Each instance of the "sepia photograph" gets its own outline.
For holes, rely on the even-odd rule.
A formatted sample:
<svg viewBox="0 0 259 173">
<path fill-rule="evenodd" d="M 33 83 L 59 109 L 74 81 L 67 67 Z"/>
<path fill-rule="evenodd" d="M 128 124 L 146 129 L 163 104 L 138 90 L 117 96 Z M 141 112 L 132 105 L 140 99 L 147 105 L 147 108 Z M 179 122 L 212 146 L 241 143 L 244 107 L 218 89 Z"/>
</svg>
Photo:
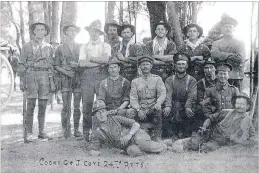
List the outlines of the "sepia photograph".
<svg viewBox="0 0 259 173">
<path fill-rule="evenodd" d="M 0 83 L 1 163 L 0 172 L 5 173 L 182 173 L 258 173 L 258 106 L 259 2 L 245 1 L 83 1 L 1 1 L 0 21 Z"/>
</svg>

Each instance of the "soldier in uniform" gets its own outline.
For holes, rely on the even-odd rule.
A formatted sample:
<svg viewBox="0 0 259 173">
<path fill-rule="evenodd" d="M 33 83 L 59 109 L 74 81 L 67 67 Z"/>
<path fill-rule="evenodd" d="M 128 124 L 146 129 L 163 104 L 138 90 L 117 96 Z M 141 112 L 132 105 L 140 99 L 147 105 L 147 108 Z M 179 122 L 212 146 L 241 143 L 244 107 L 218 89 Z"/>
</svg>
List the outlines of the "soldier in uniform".
<svg viewBox="0 0 259 173">
<path fill-rule="evenodd" d="M 71 111 L 71 104 L 72 94 L 73 92 L 74 104 L 74 111 L 73 115 L 74 123 L 74 136 L 79 137 L 83 135 L 79 130 L 80 111 L 81 91 L 81 85 L 80 81 L 81 74 L 81 70 L 78 66 L 79 54 L 81 44 L 75 43 L 75 36 L 79 33 L 81 29 L 73 23 L 67 25 L 63 27 L 63 32 L 67 38 L 66 38 L 64 43 L 58 46 L 55 52 L 55 68 L 60 74 L 60 89 L 62 94 L 63 106 L 61 114 L 62 129 L 64 134 L 66 138 L 71 136 L 71 127 L 70 123 Z"/>
<path fill-rule="evenodd" d="M 203 68 L 203 64 L 206 59 L 210 57 L 210 51 L 208 47 L 204 44 L 203 43 L 204 39 L 202 38 L 203 32 L 203 30 L 199 25 L 195 24 L 190 24 L 186 26 L 185 26 L 183 30 L 184 35 L 188 38 L 183 42 L 186 44 L 181 45 L 179 48 L 179 52 L 183 52 L 188 54 L 191 58 L 191 60 L 189 63 L 189 67 L 187 73 L 195 78 L 197 81 L 204 77 Z"/>
<path fill-rule="evenodd" d="M 111 46 L 107 43 L 101 42 L 100 36 L 105 33 L 101 30 L 101 24 L 100 20 L 95 20 L 89 25 L 84 28 L 89 32 L 90 37 L 90 41 L 86 44 L 80 47 L 79 62 L 79 66 L 85 68 L 81 77 L 82 82 L 81 85 L 82 94 L 83 108 L 83 133 L 86 141 L 89 141 L 89 131 L 92 125 L 92 119 L 91 115 L 94 98 L 95 93 L 98 97 L 99 86 L 101 81 L 108 77 L 108 73 L 106 65 L 111 55 Z"/>
<path fill-rule="evenodd" d="M 161 140 L 162 120 L 162 110 L 161 106 L 165 100 L 166 94 L 166 90 L 163 82 L 161 77 L 157 75 L 151 74 L 151 70 L 154 60 L 148 55 L 144 55 L 139 58 L 138 62 L 142 73 L 141 76 L 133 80 L 131 84 L 130 103 L 132 107 L 131 109 L 135 111 L 135 115 L 136 115 L 135 119 L 139 122 L 144 130 L 148 131 L 152 128 L 145 125 L 150 124 L 153 126 L 154 134 L 152 137 L 155 141 Z"/>
<path fill-rule="evenodd" d="M 166 79 L 165 83 L 166 91 L 166 97 L 164 105 L 165 106 L 164 110 L 163 127 L 164 133 L 163 131 L 164 136 L 170 136 L 182 138 L 183 136 L 187 137 L 190 136 L 192 131 L 196 130 L 194 126 L 195 114 L 195 107 L 197 99 L 197 82 L 195 78 L 187 74 L 186 69 L 187 71 L 188 65 L 188 61 L 190 61 L 190 57 L 186 54 L 182 53 L 178 53 L 174 55 L 174 59 L 176 70 L 176 74 L 171 76 Z"/>
<path fill-rule="evenodd" d="M 120 46 L 119 52 L 116 55 L 117 58 L 123 63 L 124 67 L 122 70 L 122 76 L 131 81 L 137 76 L 138 71 L 137 56 L 143 55 L 143 49 L 141 45 L 142 44 L 136 43 L 135 44 L 133 35 L 134 36 L 136 31 L 134 26 L 127 23 L 128 22 L 123 22 L 125 23 L 121 26 L 120 33 L 119 35 L 123 38 L 121 43 Z"/>
<path fill-rule="evenodd" d="M 244 69 L 243 69 L 245 54 L 245 48 L 244 43 L 234 38 L 233 34 L 235 26 L 239 23 L 233 18 L 227 15 L 223 15 L 221 21 L 221 31 L 223 35 L 222 38 L 212 43 L 211 55 L 215 60 L 215 62 L 226 62 L 230 64 L 233 68 L 229 75 L 229 83 L 232 85 L 236 86 L 239 90 L 241 93 L 242 89 L 242 82 L 244 75 Z"/>
<path fill-rule="evenodd" d="M 252 123 L 252 119 L 249 115 L 249 111 L 251 110 L 253 104 L 249 97 L 243 93 L 232 98 L 233 109 L 224 109 L 219 112 L 214 114 L 203 123 L 203 125 L 199 131 L 202 138 L 201 143 L 197 143 L 196 145 L 200 145 L 203 152 L 213 151 L 216 150 L 222 146 L 237 144 L 246 145 L 244 146 L 258 144 L 258 139 L 256 138 L 256 134 L 255 129 Z"/>
<path fill-rule="evenodd" d="M 216 82 L 216 70 L 215 66 L 216 64 L 214 60 L 213 61 L 211 57 L 204 62 L 204 78 L 200 79 L 197 83 L 197 98 L 198 104 L 202 105 L 203 99 L 204 101 L 205 89 L 208 88 L 210 86 L 215 84 Z"/>
<path fill-rule="evenodd" d="M 55 87 L 53 79 L 53 50 L 52 46 L 44 41 L 44 37 L 46 37 L 50 32 L 49 26 L 44 23 L 35 23 L 30 26 L 30 31 L 35 36 L 33 40 L 24 44 L 21 52 L 21 56 L 19 64 L 19 70 L 21 79 L 22 77 L 21 90 L 26 91 L 27 95 L 27 130 L 28 134 L 27 137 L 27 141 L 29 142 L 33 141 L 32 131 L 33 123 L 33 119 L 34 111 L 36 103 L 36 99 L 38 99 L 38 116 L 39 132 L 38 139 L 51 139 L 44 131 L 45 117 L 47 102 L 49 98 L 51 92 L 55 92 Z"/>
<path fill-rule="evenodd" d="M 99 150 L 101 145 L 99 144 L 107 143 L 114 147 L 118 148 L 127 152 L 127 154 L 134 157 L 139 156 L 145 154 L 142 152 L 153 153 L 159 153 L 163 152 L 167 150 L 167 145 L 164 141 L 162 142 L 158 142 L 152 141 L 150 137 L 144 130 L 140 129 L 140 125 L 135 120 L 120 116 L 109 116 L 104 101 L 98 100 L 94 102 L 93 111 L 94 117 L 93 121 L 95 121 L 93 129 L 93 134 L 90 143 L 91 145 L 86 148 L 89 150 Z"/>
<path fill-rule="evenodd" d="M 126 114 L 128 105 L 130 105 L 129 104 L 130 82 L 119 74 L 120 70 L 123 66 L 122 64 L 116 57 L 112 57 L 108 62 L 108 67 L 109 77 L 103 80 L 100 84 L 98 100 L 103 100 L 106 105 L 106 107 L 110 114 L 114 114 L 123 116 Z"/>
<path fill-rule="evenodd" d="M 105 24 L 104 29 L 104 30 L 108 37 L 106 38 L 108 39 L 107 42 L 108 43 L 111 45 L 111 55 L 114 56 L 117 54 L 120 48 L 120 46 L 121 42 L 119 38 L 118 33 L 120 33 L 121 26 L 119 25 L 117 21 L 113 20 Z"/>
<path fill-rule="evenodd" d="M 177 51 L 175 43 L 172 41 L 168 40 L 167 36 L 168 36 L 171 30 L 171 26 L 167 23 L 163 21 L 159 21 L 161 22 L 156 23 L 155 28 L 156 37 L 151 41 L 146 44 L 146 48 L 150 54 L 155 59 L 153 67 L 151 71 L 151 73 L 158 75 L 163 79 L 163 81 L 172 74 L 173 69 L 172 66 L 174 53 L 175 55 Z"/>
<path fill-rule="evenodd" d="M 222 110 L 223 109 L 229 109 L 233 108 L 231 103 L 231 99 L 235 96 L 239 94 L 239 90 L 234 86 L 229 84 L 228 82 L 229 76 L 230 71 L 232 70 L 232 66 L 226 63 L 222 63 L 217 66 L 217 80 L 216 84 L 209 86 L 205 91 L 205 97 L 203 103 L 203 111 L 204 115 L 208 118 L 213 114 Z"/>
</svg>

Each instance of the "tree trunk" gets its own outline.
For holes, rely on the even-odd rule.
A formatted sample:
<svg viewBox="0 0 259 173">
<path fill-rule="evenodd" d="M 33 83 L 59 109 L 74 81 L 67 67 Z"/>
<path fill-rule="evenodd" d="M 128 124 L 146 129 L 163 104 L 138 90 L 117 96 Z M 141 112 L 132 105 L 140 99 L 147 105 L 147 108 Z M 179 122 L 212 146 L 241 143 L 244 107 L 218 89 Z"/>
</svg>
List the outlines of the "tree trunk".
<svg viewBox="0 0 259 173">
<path fill-rule="evenodd" d="M 49 9 L 50 11 L 48 4 L 51 3 L 47 1 L 43 1 L 44 15 L 44 19 L 45 25 L 46 23 L 49 27 L 50 26 L 49 13 Z M 50 36 L 49 34 L 46 38 L 45 36 L 45 41 L 48 42 L 50 42 Z"/>
<path fill-rule="evenodd" d="M 162 1 L 147 1 L 147 6 L 149 13 L 150 19 L 150 23 L 151 35 L 153 39 L 155 36 L 155 27 L 154 29 L 155 24 L 159 22 L 160 21 L 167 21 L 166 18 L 166 12 L 165 14 L 166 8 L 166 2 Z"/>
<path fill-rule="evenodd" d="M 192 3 L 192 13 L 191 17 L 192 23 L 197 23 L 197 19 L 198 9 L 197 3 L 199 3 L 194 1 L 190 3 Z"/>
<path fill-rule="evenodd" d="M 172 31 L 174 31 L 170 34 L 173 34 L 175 43 L 176 43 L 177 48 L 182 44 L 183 44 L 182 32 L 181 29 L 179 19 L 179 17 L 176 12 L 175 7 L 175 2 L 171 1 L 168 1 L 167 4 L 167 12 L 169 19 L 168 17 L 169 22 L 172 27 Z"/>
<path fill-rule="evenodd" d="M 28 2 L 28 6 L 29 20 L 28 24 L 29 22 L 29 26 L 34 22 L 33 9 L 33 2 L 29 1 Z M 31 31 L 29 30 L 30 39 L 32 40 L 33 39 L 33 35 Z"/>
<path fill-rule="evenodd" d="M 109 1 L 108 4 L 108 11 L 107 15 L 106 22 L 110 21 L 114 19 L 114 13 L 115 5 L 116 5 L 115 1 Z"/>
<path fill-rule="evenodd" d="M 119 25 L 122 25 L 123 21 L 123 1 L 120 1 L 120 5 L 119 14 Z"/>
<path fill-rule="evenodd" d="M 52 29 L 50 39 L 50 41 L 57 42 L 59 43 L 60 41 L 60 30 L 61 14 L 61 2 L 59 1 L 52 1 Z"/>
<path fill-rule="evenodd" d="M 20 33 L 22 42 L 22 46 L 25 42 L 24 33 L 24 19 L 23 14 L 22 3 L 23 2 L 19 1 L 20 11 L 19 9 L 20 21 Z"/>
<path fill-rule="evenodd" d="M 60 32 L 61 42 L 63 42 L 65 37 L 65 36 L 62 31 L 64 26 L 73 22 L 76 23 L 77 17 L 77 2 L 73 1 L 64 1 L 62 5 L 62 14 L 60 26 Z"/>
</svg>

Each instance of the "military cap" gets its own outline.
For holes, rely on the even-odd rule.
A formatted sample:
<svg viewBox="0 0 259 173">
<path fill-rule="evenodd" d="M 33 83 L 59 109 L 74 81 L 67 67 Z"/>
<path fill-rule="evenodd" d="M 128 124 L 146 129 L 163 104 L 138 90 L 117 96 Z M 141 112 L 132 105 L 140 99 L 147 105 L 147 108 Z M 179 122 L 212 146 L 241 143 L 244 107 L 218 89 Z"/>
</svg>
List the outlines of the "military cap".
<svg viewBox="0 0 259 173">
<path fill-rule="evenodd" d="M 246 112 L 250 111 L 252 107 L 253 103 L 251 99 L 250 99 L 246 93 L 243 92 L 238 95 L 234 96 L 233 95 L 231 102 L 232 100 L 232 105 L 235 106 L 235 103 L 238 98 L 242 98 L 246 99 L 249 106 L 249 108 L 247 108 Z"/>
<path fill-rule="evenodd" d="M 121 27 L 119 34 L 120 37 L 122 33 L 122 31 L 126 28 L 130 28 L 133 33 L 134 36 L 136 32 L 135 26 L 132 25 L 127 22 L 124 22 L 122 26 Z"/>
<path fill-rule="evenodd" d="M 236 26 L 238 24 L 237 20 L 226 14 L 223 14 L 221 18 L 221 21 L 220 22 L 222 26 L 225 24 L 233 24 L 231 25 Z"/>
<path fill-rule="evenodd" d="M 104 32 L 100 29 L 102 28 L 101 23 L 99 19 L 98 19 L 94 21 L 90 24 L 90 25 L 85 27 L 84 29 L 88 31 L 92 30 L 90 29 L 94 29 L 98 31 L 100 31 L 98 32 L 102 35 L 104 35 Z"/>
<path fill-rule="evenodd" d="M 43 25 L 45 28 L 47 32 L 45 35 L 45 36 L 49 35 L 50 31 L 50 27 L 46 24 L 42 22 L 35 22 L 37 23 L 32 23 L 34 24 L 30 25 L 30 30 L 33 34 L 34 35 L 35 35 L 34 32 L 35 27 L 38 25 Z"/>
<path fill-rule="evenodd" d="M 187 53 L 181 52 L 179 52 L 175 54 L 173 58 L 175 63 L 180 60 L 188 61 L 186 62 L 189 63 L 190 61 L 190 57 Z"/>
<path fill-rule="evenodd" d="M 77 25 L 73 22 L 69 24 L 68 24 L 63 27 L 63 32 L 66 36 L 66 32 L 69 27 L 73 27 L 76 28 L 77 33 L 78 33 L 82 30 L 81 29 L 79 26 L 75 26 Z"/>
<path fill-rule="evenodd" d="M 197 28 L 197 29 L 199 33 L 198 39 L 199 38 L 203 35 L 203 31 L 202 27 L 196 24 L 190 24 L 188 25 L 183 28 L 183 32 L 186 37 L 187 37 L 187 34 L 189 29 L 194 27 Z"/>
<path fill-rule="evenodd" d="M 106 23 L 105 22 L 104 30 L 107 35 L 108 31 L 109 26 L 116 26 L 117 30 L 117 33 L 121 33 L 120 32 L 121 27 L 116 20 L 112 20 L 110 21 Z"/>
<path fill-rule="evenodd" d="M 171 30 L 171 25 L 164 21 L 158 21 L 160 22 L 156 23 L 154 28 L 156 29 L 158 25 L 162 25 L 168 30 L 168 34 Z"/>
<path fill-rule="evenodd" d="M 138 63 L 141 64 L 141 63 L 146 61 L 152 63 L 153 65 L 154 60 L 150 55 L 146 54 L 147 55 L 140 56 L 138 59 Z"/>
<path fill-rule="evenodd" d="M 219 71 L 228 71 L 228 72 L 232 70 L 232 66 L 230 64 L 226 63 L 220 63 L 219 65 L 218 63 L 216 70 Z"/>
<path fill-rule="evenodd" d="M 110 57 L 108 61 L 108 65 L 113 64 L 117 64 L 122 67 L 123 65 L 123 63 L 116 58 L 118 57 Z"/>
<path fill-rule="evenodd" d="M 208 58 L 206 61 L 205 59 L 204 66 L 207 64 L 210 64 L 215 66 L 216 63 L 215 62 L 212 58 Z"/>
<path fill-rule="evenodd" d="M 97 111 L 102 109 L 106 109 L 106 103 L 105 105 L 104 101 L 100 100 L 96 100 L 93 104 L 93 108 L 92 113 L 93 114 Z"/>
</svg>

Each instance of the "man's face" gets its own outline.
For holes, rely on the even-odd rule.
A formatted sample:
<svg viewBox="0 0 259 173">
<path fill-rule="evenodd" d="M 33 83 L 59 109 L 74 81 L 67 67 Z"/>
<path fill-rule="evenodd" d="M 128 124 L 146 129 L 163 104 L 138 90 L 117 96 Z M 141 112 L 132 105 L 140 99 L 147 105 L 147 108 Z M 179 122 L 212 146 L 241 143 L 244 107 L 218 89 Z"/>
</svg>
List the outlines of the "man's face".
<svg viewBox="0 0 259 173">
<path fill-rule="evenodd" d="M 163 26 L 165 25 L 158 25 L 156 28 L 155 32 L 157 36 L 158 37 L 162 38 L 166 37 L 166 36 L 168 32 L 168 30 Z"/>
<path fill-rule="evenodd" d="M 221 30 L 223 35 L 232 35 L 234 31 L 234 25 L 230 24 L 225 24 L 223 25 Z"/>
<path fill-rule="evenodd" d="M 249 104 L 248 104 L 246 99 L 242 98 L 237 98 L 235 104 L 235 108 L 238 113 L 245 113 L 249 106 Z"/>
<path fill-rule="evenodd" d="M 124 40 L 128 41 L 132 38 L 133 34 L 133 33 L 130 28 L 126 28 L 122 31 L 121 35 L 123 39 Z"/>
<path fill-rule="evenodd" d="M 108 73 L 109 71 L 110 76 L 115 77 L 119 75 L 120 70 L 120 66 L 117 64 L 110 64 L 108 68 Z"/>
<path fill-rule="evenodd" d="M 107 121 L 107 110 L 105 109 L 101 109 L 99 110 L 95 113 L 95 114 L 99 122 L 100 121 L 102 123 Z"/>
<path fill-rule="evenodd" d="M 215 65 L 210 64 L 206 64 L 204 67 L 204 68 L 205 77 L 206 75 L 209 79 L 210 78 L 215 76 L 215 72 L 216 70 L 214 66 Z"/>
<path fill-rule="evenodd" d="M 176 62 L 176 69 L 178 73 L 185 73 L 188 67 L 187 62 L 188 61 L 180 60 Z"/>
<path fill-rule="evenodd" d="M 74 40 L 76 36 L 78 33 L 77 34 L 77 29 L 74 27 L 68 27 L 66 31 L 66 34 L 69 39 Z"/>
<path fill-rule="evenodd" d="M 36 38 L 41 39 L 43 39 L 47 33 L 47 31 L 44 25 L 36 25 L 34 31 L 33 32 Z"/>
<path fill-rule="evenodd" d="M 143 74 L 149 74 L 152 68 L 152 64 L 150 62 L 146 61 L 142 62 L 141 61 L 140 68 Z"/>
<path fill-rule="evenodd" d="M 227 82 L 229 78 L 229 72 L 227 71 L 218 71 L 217 75 L 219 82 L 223 84 L 227 83 Z"/>
<path fill-rule="evenodd" d="M 107 34 L 113 38 L 117 37 L 118 35 L 117 31 L 117 27 L 112 25 L 111 24 L 108 28 Z"/>
<path fill-rule="evenodd" d="M 187 37 L 191 40 L 195 40 L 198 39 L 200 33 L 198 31 L 196 27 L 191 27 L 193 28 L 189 28 L 187 33 Z"/>
<path fill-rule="evenodd" d="M 90 29 L 89 31 L 90 39 L 93 41 L 95 41 L 99 39 L 100 33 L 98 30 L 94 29 Z"/>
</svg>

